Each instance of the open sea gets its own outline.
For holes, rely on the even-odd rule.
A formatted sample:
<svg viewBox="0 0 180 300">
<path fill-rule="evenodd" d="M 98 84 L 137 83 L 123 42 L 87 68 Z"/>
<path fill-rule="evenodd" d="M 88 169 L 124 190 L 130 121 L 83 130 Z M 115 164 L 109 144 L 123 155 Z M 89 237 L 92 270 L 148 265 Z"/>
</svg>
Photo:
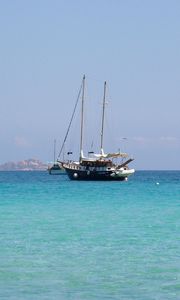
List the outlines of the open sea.
<svg viewBox="0 0 180 300">
<path fill-rule="evenodd" d="M 126 182 L 88 182 L 70 181 L 66 175 L 53 176 L 45 172 L 0 172 L 0 299 L 5 300 L 104 300 L 135 300 L 168 300 L 180 299 L 180 171 L 138 171 Z"/>
</svg>

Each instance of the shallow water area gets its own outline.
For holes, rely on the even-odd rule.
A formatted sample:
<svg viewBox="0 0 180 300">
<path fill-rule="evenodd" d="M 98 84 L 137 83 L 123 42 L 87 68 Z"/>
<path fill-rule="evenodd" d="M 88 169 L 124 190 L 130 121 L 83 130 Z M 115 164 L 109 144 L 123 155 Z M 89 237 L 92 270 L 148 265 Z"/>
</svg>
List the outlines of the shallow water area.
<svg viewBox="0 0 180 300">
<path fill-rule="evenodd" d="M 180 227 L 180 171 L 138 171 L 126 182 L 90 182 L 71 181 L 64 175 L 52 176 L 45 172 L 0 172 L 0 215 L 1 219 L 0 234 L 0 299 L 59 299 L 66 300 L 125 299 L 140 299 L 144 300 L 157 299 L 180 299 L 180 241 L 179 237 Z"/>
</svg>

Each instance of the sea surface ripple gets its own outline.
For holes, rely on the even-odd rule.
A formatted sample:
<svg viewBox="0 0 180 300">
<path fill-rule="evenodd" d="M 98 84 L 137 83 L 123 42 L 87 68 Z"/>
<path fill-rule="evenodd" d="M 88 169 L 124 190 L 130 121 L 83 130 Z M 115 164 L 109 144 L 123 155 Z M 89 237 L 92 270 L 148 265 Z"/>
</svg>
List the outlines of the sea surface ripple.
<svg viewBox="0 0 180 300">
<path fill-rule="evenodd" d="M 180 171 L 138 171 L 126 182 L 90 182 L 70 181 L 65 175 L 51 176 L 44 172 L 0 172 L 0 299 L 5 300 L 56 300 L 101 300 L 105 299 L 118 300 L 171 300 L 180 299 Z"/>
</svg>

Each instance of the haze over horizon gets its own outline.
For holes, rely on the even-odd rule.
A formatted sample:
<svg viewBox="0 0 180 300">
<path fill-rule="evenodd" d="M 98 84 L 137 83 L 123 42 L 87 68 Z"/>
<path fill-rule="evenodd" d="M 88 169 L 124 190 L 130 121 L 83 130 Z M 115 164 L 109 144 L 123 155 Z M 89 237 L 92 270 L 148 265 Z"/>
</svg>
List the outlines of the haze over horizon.
<svg viewBox="0 0 180 300">
<path fill-rule="evenodd" d="M 180 2 L 175 0 L 169 1 L 141 1 L 137 0 L 117 1 L 100 0 L 84 1 L 43 0 L 26 2 L 21 0 L 1 1 L 0 6 L 0 34 L 1 38 L 0 57 L 0 105 L 1 109 L 0 126 L 1 149 L 0 164 L 9 161 L 16 161 L 34 157 L 46 162 L 53 160 L 53 140 L 57 138 L 57 153 L 62 143 L 77 96 L 83 74 L 86 74 L 86 126 L 87 142 L 85 151 L 89 150 L 92 145 L 97 149 L 99 144 L 100 122 L 100 114 L 103 92 L 103 84 L 106 79 L 108 85 L 107 96 L 108 103 L 106 113 L 105 150 L 110 151 L 120 149 L 131 154 L 136 160 L 130 165 L 138 169 L 180 170 L 180 123 L 179 119 L 180 105 Z M 78 116 L 74 122 L 70 141 L 67 147 L 68 151 L 75 145 L 75 153 L 78 153 L 79 141 Z"/>
</svg>

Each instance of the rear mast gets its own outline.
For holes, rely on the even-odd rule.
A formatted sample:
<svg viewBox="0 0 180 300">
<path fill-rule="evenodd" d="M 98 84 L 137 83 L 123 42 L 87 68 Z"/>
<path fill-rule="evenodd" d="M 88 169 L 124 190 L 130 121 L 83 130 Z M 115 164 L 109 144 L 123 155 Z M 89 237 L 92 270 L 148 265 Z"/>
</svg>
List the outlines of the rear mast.
<svg viewBox="0 0 180 300">
<path fill-rule="evenodd" d="M 81 163 L 83 156 L 84 158 L 83 151 L 83 137 L 84 121 L 84 102 L 85 86 L 85 74 L 83 77 L 82 93 L 82 98 L 81 113 L 81 127 L 80 142 L 80 156 L 79 160 Z"/>
<path fill-rule="evenodd" d="M 104 124 L 105 108 L 106 92 L 106 80 L 104 83 L 104 87 L 103 102 L 103 106 L 102 115 L 102 119 L 101 134 L 101 146 L 100 144 L 101 152 L 102 157 L 104 154 L 103 145 L 104 129 Z"/>
</svg>

